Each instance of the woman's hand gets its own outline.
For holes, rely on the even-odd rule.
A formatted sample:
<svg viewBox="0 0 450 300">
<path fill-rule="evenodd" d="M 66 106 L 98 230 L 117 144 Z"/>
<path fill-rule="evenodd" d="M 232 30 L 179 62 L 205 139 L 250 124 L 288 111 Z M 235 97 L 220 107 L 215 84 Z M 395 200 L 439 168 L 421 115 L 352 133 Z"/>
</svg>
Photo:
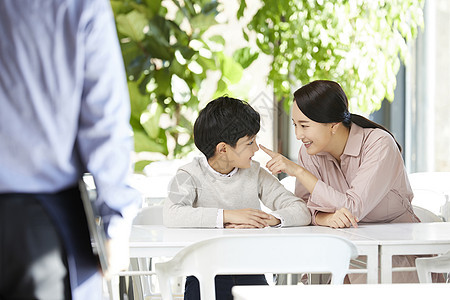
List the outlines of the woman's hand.
<svg viewBox="0 0 450 300">
<path fill-rule="evenodd" d="M 224 210 L 223 215 L 223 221 L 226 228 L 232 228 L 226 225 L 234 225 L 232 226 L 240 225 L 245 225 L 253 227 L 244 227 L 247 228 L 263 228 L 269 226 L 269 222 L 274 222 L 270 219 L 274 217 L 273 216 L 262 211 L 257 209 L 245 208 L 247 209 L 228 210 Z"/>
<path fill-rule="evenodd" d="M 272 158 L 269 162 L 267 162 L 266 166 L 270 171 L 273 175 L 277 175 L 279 173 L 283 172 L 291 176 L 297 176 L 298 171 L 302 168 L 301 167 L 287 158 L 282 155 L 271 150 L 267 148 L 262 145 L 259 145 L 262 150 Z"/>
<path fill-rule="evenodd" d="M 278 173 L 283 172 L 290 176 L 294 176 L 310 193 L 312 193 L 318 180 L 314 175 L 301 166 L 290 160 L 282 155 L 271 150 L 267 148 L 262 145 L 259 145 L 262 150 L 266 153 L 272 158 L 266 165 L 266 166 L 270 171 L 273 175 L 277 175 Z"/>
<path fill-rule="evenodd" d="M 347 228 L 351 226 L 356 228 L 358 227 L 357 223 L 360 221 L 346 208 L 342 208 L 337 210 L 333 213 L 329 213 L 321 212 L 317 213 L 315 219 L 318 225 L 326 226 L 334 228 Z"/>
</svg>

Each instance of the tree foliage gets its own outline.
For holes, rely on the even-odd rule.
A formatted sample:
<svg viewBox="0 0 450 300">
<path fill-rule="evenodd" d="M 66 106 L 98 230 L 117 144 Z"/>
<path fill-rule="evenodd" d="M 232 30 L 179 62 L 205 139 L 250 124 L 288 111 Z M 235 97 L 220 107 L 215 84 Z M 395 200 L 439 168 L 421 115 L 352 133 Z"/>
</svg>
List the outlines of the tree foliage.
<svg viewBox="0 0 450 300">
<path fill-rule="evenodd" d="M 292 90 L 316 79 L 327 79 L 339 82 L 349 97 L 351 109 L 363 113 L 369 113 L 379 109 L 384 98 L 393 101 L 396 82 L 396 75 L 400 66 L 400 59 L 406 62 L 408 50 L 407 44 L 416 37 L 419 26 L 423 26 L 423 0 L 337 0 L 333 1 L 319 0 L 263 0 L 263 5 L 257 12 L 244 30 L 244 35 L 248 37 L 251 32 L 256 32 L 256 43 L 259 49 L 266 54 L 274 57 L 268 77 L 268 82 L 273 85 L 275 94 L 278 100 L 286 99 L 284 107 L 289 108 L 292 101 Z M 245 12 L 246 4 L 245 0 L 240 0 L 240 7 L 237 15 L 240 19 Z"/>
<path fill-rule="evenodd" d="M 262 5 L 243 31 L 244 37 L 256 36 L 257 49 L 273 58 L 267 82 L 272 85 L 278 101 L 285 99 L 284 104 L 287 110 L 292 102 L 292 90 L 315 79 L 329 79 L 340 82 L 349 97 L 352 110 L 368 113 L 378 109 L 383 99 L 393 100 L 400 60 L 407 61 L 407 43 L 415 37 L 419 26 L 423 25 L 422 9 L 424 0 L 337 0 L 333 1 L 317 0 L 263 0 Z M 217 24 L 216 16 L 226 1 L 221 4 L 216 0 L 111 0 L 127 74 L 132 112 L 130 122 L 133 128 L 136 152 L 156 152 L 171 158 L 182 157 L 193 149 L 192 125 L 199 109 L 199 93 L 207 76 L 207 70 L 220 72 L 214 97 L 225 94 L 234 95 L 228 88 L 241 80 L 242 73 L 258 56 L 249 45 L 234 52 L 232 56 L 225 55 L 223 51 L 225 40 L 221 35 L 212 36 L 207 34 L 208 29 Z M 247 5 L 245 0 L 237 0 L 240 4 L 237 14 L 238 19 L 244 15 Z M 135 165 L 141 170 L 148 162 L 144 161 Z M 246 95 L 236 95 L 242 99 Z"/>
<path fill-rule="evenodd" d="M 131 101 L 131 117 L 130 122 L 133 128 L 136 152 L 157 152 L 172 158 L 181 157 L 193 149 L 192 125 L 199 108 L 198 94 L 209 70 L 221 71 L 215 95 L 222 95 L 229 92 L 227 86 L 236 83 L 241 79 L 243 70 L 257 57 L 250 55 L 250 48 L 239 49 L 231 58 L 223 53 L 224 39 L 220 36 L 205 37 L 205 33 L 209 28 L 217 23 L 216 18 L 221 5 L 215 0 L 174 0 L 170 1 L 152 0 L 111 0 L 128 80 L 128 85 Z M 138 169 L 142 169 L 148 162 L 137 163 Z"/>
</svg>

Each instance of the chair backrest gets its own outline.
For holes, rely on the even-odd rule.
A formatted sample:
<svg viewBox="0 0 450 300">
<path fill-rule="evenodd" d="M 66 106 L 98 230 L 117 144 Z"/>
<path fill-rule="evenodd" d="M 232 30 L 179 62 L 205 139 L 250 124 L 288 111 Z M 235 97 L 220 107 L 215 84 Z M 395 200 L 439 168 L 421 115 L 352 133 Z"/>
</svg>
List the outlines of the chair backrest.
<svg viewBox="0 0 450 300">
<path fill-rule="evenodd" d="M 415 214 L 420 220 L 420 221 L 424 223 L 435 222 L 443 222 L 442 218 L 438 216 L 432 212 L 422 207 L 417 206 L 413 205 L 413 210 Z"/>
<path fill-rule="evenodd" d="M 450 172 L 419 172 L 415 173 L 412 173 L 408 175 L 411 186 L 414 193 L 412 204 L 426 209 L 441 217 L 446 221 L 449 221 L 450 217 Z"/>
<path fill-rule="evenodd" d="M 446 192 L 450 192 L 450 172 L 418 172 L 414 173 L 408 174 L 409 182 L 410 180 L 411 187 L 421 189 L 428 189 L 445 193 Z"/>
<path fill-rule="evenodd" d="M 418 277 L 420 283 L 432 283 L 432 278 L 431 273 L 450 273 L 450 251 L 445 254 L 439 256 L 433 257 L 423 257 L 415 259 Z"/>
<path fill-rule="evenodd" d="M 153 205 L 151 206 L 143 207 L 138 213 L 136 216 L 133 221 L 133 225 L 162 225 L 163 223 L 163 206 L 161 205 Z"/>
<path fill-rule="evenodd" d="M 341 237 L 328 235 L 300 234 L 290 235 L 258 234 L 252 235 L 239 235 L 227 236 L 200 241 L 183 249 L 170 261 L 163 263 L 157 263 L 155 266 L 163 299 L 171 299 L 170 284 L 170 277 L 193 275 L 199 280 L 201 299 L 215 299 L 214 277 L 218 274 L 252 274 L 275 273 L 281 274 L 288 273 L 332 273 L 331 284 L 342 284 L 349 267 L 350 260 L 357 257 L 357 249 L 353 243 Z"/>
<path fill-rule="evenodd" d="M 445 212 L 446 202 L 448 201 L 443 193 L 428 189 L 423 189 L 413 188 L 414 196 L 412 201 L 412 205 L 426 209 L 436 215 L 444 218 Z"/>
</svg>

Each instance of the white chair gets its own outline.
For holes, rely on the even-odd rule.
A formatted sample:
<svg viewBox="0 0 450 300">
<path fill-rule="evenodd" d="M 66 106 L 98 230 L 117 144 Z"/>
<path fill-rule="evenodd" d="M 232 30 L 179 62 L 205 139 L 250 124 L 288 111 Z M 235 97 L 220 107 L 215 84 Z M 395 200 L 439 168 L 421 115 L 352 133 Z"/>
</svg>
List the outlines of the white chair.
<svg viewBox="0 0 450 300">
<path fill-rule="evenodd" d="M 304 283 L 305 279 L 307 284 L 318 284 L 330 281 L 329 280 L 329 274 L 278 274 L 277 277 L 277 285 L 283 285 L 288 284 L 286 285 L 297 284 L 300 280 Z M 289 192 L 295 193 L 295 189 L 296 177 L 292 176 L 287 176 L 280 180 L 280 182 Z M 304 278 L 303 275 L 307 275 Z"/>
<path fill-rule="evenodd" d="M 149 206 L 141 208 L 141 209 L 136 216 L 133 221 L 133 225 L 162 225 L 163 223 L 163 205 L 151 205 L 153 206 Z"/>
<path fill-rule="evenodd" d="M 154 261 L 160 258 L 130 258 L 130 272 L 126 273 L 130 276 L 132 276 L 133 292 L 134 299 L 138 300 L 142 300 L 149 296 L 150 298 L 160 296 L 154 287 L 157 286 L 156 274 L 153 269 Z M 143 207 L 138 213 L 133 221 L 133 225 L 163 225 L 163 205 L 150 205 L 152 206 Z M 181 288 L 174 293 L 179 297 L 182 295 L 182 283 L 181 280 L 175 284 Z"/>
<path fill-rule="evenodd" d="M 413 205 L 413 210 L 415 214 L 420 220 L 420 221 L 424 223 L 435 222 L 443 222 L 442 218 L 438 216 L 432 212 L 422 207 L 417 206 Z"/>
<path fill-rule="evenodd" d="M 184 248 L 174 258 L 167 262 L 154 264 L 159 281 L 161 293 L 164 300 L 172 299 L 170 288 L 170 277 L 193 275 L 199 280 L 201 299 L 215 300 L 215 292 L 214 279 L 217 274 L 252 274 L 275 273 L 332 273 L 332 284 L 342 284 L 349 267 L 350 259 L 357 257 L 357 250 L 354 244 L 348 240 L 336 236 L 307 234 L 287 235 L 244 235 L 228 236 L 201 241 Z"/>
<path fill-rule="evenodd" d="M 143 300 L 148 295 L 154 295 L 153 285 L 151 276 L 155 276 L 156 274 L 152 269 L 152 258 L 130 258 L 130 270 L 129 275 L 132 276 L 133 292 L 134 299 Z M 136 216 L 133 221 L 133 225 L 158 225 L 162 224 L 162 215 L 163 205 L 153 205 L 151 206 L 143 207 Z"/>
<path fill-rule="evenodd" d="M 415 173 L 412 173 L 408 175 L 411 186 L 414 193 L 412 204 L 426 209 L 443 218 L 444 221 L 449 221 L 450 217 L 450 172 L 419 172 Z"/>
<path fill-rule="evenodd" d="M 433 257 L 422 257 L 415 260 L 419 282 L 422 283 L 432 283 L 432 278 L 431 273 L 443 273 L 447 274 L 447 282 L 448 280 L 448 275 L 450 272 L 450 251 L 445 254 L 439 256 Z"/>
</svg>

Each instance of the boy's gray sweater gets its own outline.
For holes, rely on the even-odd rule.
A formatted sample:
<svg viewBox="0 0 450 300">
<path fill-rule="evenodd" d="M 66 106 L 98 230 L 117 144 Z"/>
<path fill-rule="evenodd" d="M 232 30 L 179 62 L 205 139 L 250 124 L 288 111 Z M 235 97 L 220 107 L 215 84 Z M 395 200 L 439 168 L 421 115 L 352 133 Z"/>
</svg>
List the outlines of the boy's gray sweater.
<svg viewBox="0 0 450 300">
<path fill-rule="evenodd" d="M 311 216 L 305 202 L 284 188 L 278 179 L 262 168 L 258 162 L 252 161 L 251 167 L 247 169 L 238 169 L 237 173 L 230 177 L 225 177 L 215 174 L 206 168 L 197 157 L 192 162 L 184 166 L 180 167 L 169 185 L 168 196 L 165 201 L 163 218 L 165 227 L 204 227 L 215 228 L 217 219 L 218 209 L 223 209 L 227 210 L 248 208 L 261 209 L 260 201 L 284 220 L 284 226 L 298 226 L 311 224 Z"/>
</svg>

